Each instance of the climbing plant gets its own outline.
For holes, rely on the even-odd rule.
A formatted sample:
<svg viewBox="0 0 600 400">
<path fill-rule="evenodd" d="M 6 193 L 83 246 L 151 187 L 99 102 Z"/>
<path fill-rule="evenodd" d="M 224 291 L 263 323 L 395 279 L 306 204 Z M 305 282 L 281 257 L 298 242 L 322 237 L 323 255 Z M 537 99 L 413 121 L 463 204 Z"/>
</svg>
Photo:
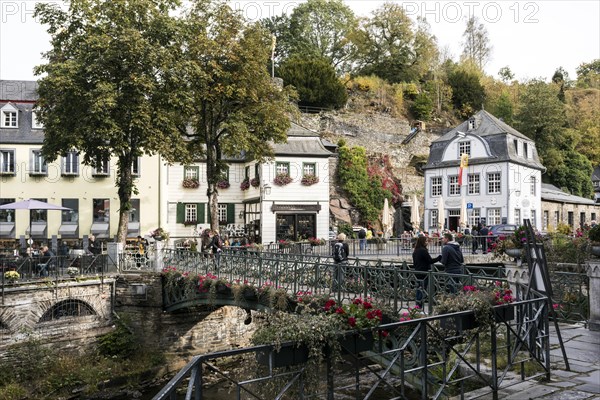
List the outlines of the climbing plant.
<svg viewBox="0 0 600 400">
<path fill-rule="evenodd" d="M 379 214 L 383 207 L 384 199 L 392 197 L 390 191 L 383 188 L 382 183 L 382 177 L 376 174 L 369 176 L 367 165 L 368 165 L 366 152 L 363 147 L 349 147 L 343 140 L 338 143 L 339 160 L 338 169 L 338 174 L 339 180 L 344 190 L 348 193 L 350 202 L 357 208 L 363 221 L 374 221 L 378 219 Z"/>
</svg>

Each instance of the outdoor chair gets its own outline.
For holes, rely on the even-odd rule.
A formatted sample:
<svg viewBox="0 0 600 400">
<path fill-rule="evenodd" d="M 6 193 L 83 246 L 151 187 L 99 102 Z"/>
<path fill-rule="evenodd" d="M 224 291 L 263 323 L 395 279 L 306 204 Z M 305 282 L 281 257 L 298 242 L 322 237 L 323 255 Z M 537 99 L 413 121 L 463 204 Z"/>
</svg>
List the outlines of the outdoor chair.
<svg viewBox="0 0 600 400">
<path fill-rule="evenodd" d="M 52 256 L 44 263 L 37 264 L 37 269 L 40 277 L 41 276 L 48 276 L 51 269 L 56 266 L 56 256 Z"/>
</svg>

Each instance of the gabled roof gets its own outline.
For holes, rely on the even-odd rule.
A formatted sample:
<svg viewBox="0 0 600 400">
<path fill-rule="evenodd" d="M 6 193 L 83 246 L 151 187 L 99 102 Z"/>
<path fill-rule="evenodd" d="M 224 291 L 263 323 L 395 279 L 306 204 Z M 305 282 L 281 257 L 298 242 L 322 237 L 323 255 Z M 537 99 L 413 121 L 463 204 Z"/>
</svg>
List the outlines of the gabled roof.
<svg viewBox="0 0 600 400">
<path fill-rule="evenodd" d="M 25 102 L 34 102 L 38 99 L 37 92 L 37 88 L 38 86 L 36 81 L 28 81 L 6 80 L 0 80 L 0 101 Z"/>
<path fill-rule="evenodd" d="M 525 140 L 531 141 L 531 139 L 505 123 L 491 114 L 484 110 L 481 110 L 474 115 L 474 117 L 477 121 L 477 125 L 475 129 L 470 131 L 468 129 L 468 119 L 433 142 L 439 142 L 452 140 L 458 132 L 468 132 L 483 137 L 493 135 L 506 134 L 510 134 Z"/>
<path fill-rule="evenodd" d="M 0 128 L 0 144 L 42 144 L 44 137 L 43 129 L 32 129 L 32 113 L 33 103 L 22 103 L 11 101 L 9 104 L 18 110 L 18 128 Z M 8 103 L 5 101 L 0 101 L 0 110 Z"/>
<path fill-rule="evenodd" d="M 572 195 L 561 190 L 557 187 L 551 184 L 541 183 L 541 197 L 543 201 L 548 201 L 570 203 L 574 204 L 593 205 L 595 204 L 594 200 L 578 196 Z"/>
<path fill-rule="evenodd" d="M 310 156 L 317 157 L 329 157 L 333 153 L 326 149 L 321 140 L 319 134 L 292 122 L 289 130 L 288 131 L 288 139 L 286 143 L 276 143 L 272 145 L 275 155 L 295 156 L 302 157 Z"/>
</svg>

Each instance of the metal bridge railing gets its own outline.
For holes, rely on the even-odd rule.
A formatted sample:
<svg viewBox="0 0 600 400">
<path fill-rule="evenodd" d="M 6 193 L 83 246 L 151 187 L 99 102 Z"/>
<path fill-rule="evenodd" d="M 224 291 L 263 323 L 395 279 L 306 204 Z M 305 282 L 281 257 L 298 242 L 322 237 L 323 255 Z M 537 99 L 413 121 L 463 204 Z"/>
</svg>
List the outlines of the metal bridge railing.
<svg viewBox="0 0 600 400">
<path fill-rule="evenodd" d="M 374 344 L 366 351 L 335 358 L 325 352 L 326 362 L 321 365 L 310 364 L 310 368 L 320 368 L 311 374 L 318 377 L 318 382 L 309 383 L 305 378 L 307 364 L 283 368 L 274 368 L 271 360 L 264 366 L 256 361 L 259 354 L 267 352 L 269 361 L 275 355 L 273 346 L 259 346 L 195 356 L 153 399 L 157 400 L 175 398 L 175 392 L 187 383 L 186 399 L 204 399 L 203 386 L 208 375 L 213 374 L 230 383 L 233 389 L 229 397 L 239 399 L 299 398 L 333 399 L 343 395 L 349 398 L 377 398 L 383 388 L 386 398 L 408 398 L 437 399 L 455 396 L 463 397 L 472 387 L 478 387 L 477 396 L 490 396 L 497 400 L 499 390 L 530 379 L 550 378 L 550 348 L 548 314 L 548 299 L 535 291 L 529 291 L 529 298 L 511 304 L 517 314 L 514 319 L 460 332 L 441 329 L 441 320 L 470 315 L 472 311 L 441 315 L 383 325 L 374 330 Z M 225 360 L 233 358 L 236 366 L 245 365 L 245 368 L 222 370 Z M 526 291 L 520 285 L 516 295 L 522 298 Z M 263 388 L 276 386 L 275 392 L 265 392 Z M 482 348 L 489 348 L 489 352 L 482 353 Z M 388 336 L 380 335 L 380 331 L 386 331 Z"/>
</svg>

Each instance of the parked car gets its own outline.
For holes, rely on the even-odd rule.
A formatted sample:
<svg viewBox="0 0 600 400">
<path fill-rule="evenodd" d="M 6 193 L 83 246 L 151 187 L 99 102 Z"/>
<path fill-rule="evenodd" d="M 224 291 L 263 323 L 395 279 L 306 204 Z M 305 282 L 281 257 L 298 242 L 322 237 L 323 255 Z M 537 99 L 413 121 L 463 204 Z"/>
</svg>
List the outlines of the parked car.
<svg viewBox="0 0 600 400">
<path fill-rule="evenodd" d="M 507 224 L 502 224 L 498 225 L 490 226 L 488 235 L 490 235 L 494 237 L 494 238 L 498 238 L 500 236 L 508 236 L 514 234 L 514 233 L 518 227 L 517 225 Z"/>
</svg>

